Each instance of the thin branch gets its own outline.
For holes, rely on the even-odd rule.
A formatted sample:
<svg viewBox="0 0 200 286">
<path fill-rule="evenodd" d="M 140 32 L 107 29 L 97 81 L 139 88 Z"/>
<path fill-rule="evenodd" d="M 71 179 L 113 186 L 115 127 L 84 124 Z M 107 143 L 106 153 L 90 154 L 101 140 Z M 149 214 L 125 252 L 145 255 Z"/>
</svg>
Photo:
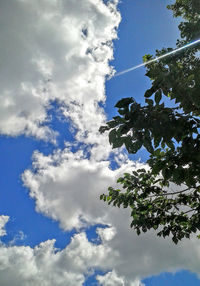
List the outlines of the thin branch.
<svg viewBox="0 0 200 286">
<path fill-rule="evenodd" d="M 156 194 L 149 196 L 148 197 L 148 198 L 161 196 L 165 196 L 178 194 L 188 191 L 186 190 L 191 190 L 192 192 L 192 189 L 188 188 L 187 189 L 180 191 L 168 193 L 167 192 L 165 193 L 160 194 Z"/>
<path fill-rule="evenodd" d="M 183 213 L 184 214 L 186 214 L 193 211 L 197 211 L 197 209 L 193 209 L 189 210 Z"/>
</svg>

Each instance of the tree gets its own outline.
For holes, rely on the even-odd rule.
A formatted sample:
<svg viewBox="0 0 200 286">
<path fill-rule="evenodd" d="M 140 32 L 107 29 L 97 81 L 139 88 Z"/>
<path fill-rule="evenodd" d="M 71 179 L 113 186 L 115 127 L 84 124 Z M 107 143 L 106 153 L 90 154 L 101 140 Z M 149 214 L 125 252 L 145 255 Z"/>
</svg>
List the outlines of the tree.
<svg viewBox="0 0 200 286">
<path fill-rule="evenodd" d="M 200 60 L 199 55 L 200 45 L 198 44 L 189 48 L 146 66 L 146 76 L 150 78 L 152 85 L 144 94 L 146 103 L 143 107 L 132 98 L 122 98 L 116 105 L 119 115 L 115 117 L 104 126 L 100 126 L 100 133 L 109 130 L 109 140 L 113 148 L 125 147 L 129 153 L 135 153 L 143 146 L 151 154 L 147 162 L 149 168 L 136 170 L 131 173 L 126 173 L 116 181 L 122 186 L 123 190 L 109 187 L 108 194 L 101 194 L 100 199 L 119 207 L 130 208 L 132 221 L 131 225 L 136 231 L 138 235 L 153 228 L 157 231 L 157 235 L 165 237 L 171 235 L 175 244 L 184 237 L 189 238 L 191 234 L 200 230 L 200 105 Z M 177 48 L 200 38 L 200 0 L 177 0 L 174 4 L 167 7 L 173 11 L 174 17 L 182 16 L 182 21 L 179 26 L 181 40 L 177 40 Z M 163 100 L 165 96 L 173 102 L 173 107 L 165 106 Z M 156 50 L 156 58 L 172 50 L 169 48 L 160 51 Z M 153 59 L 150 54 L 143 57 L 144 62 Z"/>
</svg>

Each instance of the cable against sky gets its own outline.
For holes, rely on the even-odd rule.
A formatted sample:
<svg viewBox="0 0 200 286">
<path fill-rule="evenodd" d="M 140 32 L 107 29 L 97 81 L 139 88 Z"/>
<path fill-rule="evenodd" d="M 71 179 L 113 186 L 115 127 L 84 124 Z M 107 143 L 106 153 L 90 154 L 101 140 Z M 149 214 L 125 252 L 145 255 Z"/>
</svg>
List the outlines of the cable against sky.
<svg viewBox="0 0 200 286">
<path fill-rule="evenodd" d="M 192 46 L 198 43 L 200 43 L 200 39 L 196 40 L 179 48 L 172 50 L 172 51 L 158 57 L 149 61 L 143 63 L 132 67 L 124 70 L 115 74 L 113 77 L 121 76 L 122 75 L 129 72 L 137 69 L 144 66 L 152 63 L 156 61 L 166 57 L 170 55 L 174 54 L 179 51 L 183 50 Z"/>
</svg>

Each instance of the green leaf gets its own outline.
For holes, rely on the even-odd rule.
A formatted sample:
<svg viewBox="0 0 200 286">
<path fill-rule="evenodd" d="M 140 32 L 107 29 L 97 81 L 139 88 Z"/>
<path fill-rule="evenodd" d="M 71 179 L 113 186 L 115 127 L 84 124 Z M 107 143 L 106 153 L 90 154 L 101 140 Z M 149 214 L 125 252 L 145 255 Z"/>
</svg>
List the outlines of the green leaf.
<svg viewBox="0 0 200 286">
<path fill-rule="evenodd" d="M 136 231 L 138 236 L 139 234 L 140 236 L 141 231 L 138 229 Z"/>
<path fill-rule="evenodd" d="M 119 148 L 123 145 L 124 141 L 122 138 L 118 138 L 114 140 L 112 144 L 113 148 Z"/>
<path fill-rule="evenodd" d="M 178 243 L 178 238 L 176 237 L 172 237 L 173 242 L 176 244 Z"/>
<path fill-rule="evenodd" d="M 158 106 L 159 104 L 159 103 L 162 97 L 162 93 L 160 89 L 155 93 L 155 101 Z"/>
<path fill-rule="evenodd" d="M 133 102 L 133 98 L 131 97 L 129 98 L 124 98 L 118 101 L 116 105 L 114 106 L 118 108 L 123 108 L 128 106 L 129 104 Z"/>
<path fill-rule="evenodd" d="M 148 54 L 147 54 L 143 56 L 143 61 L 144 63 L 152 59 L 152 55 Z"/>
<path fill-rule="evenodd" d="M 112 144 L 116 141 L 117 135 L 117 133 L 115 129 L 114 129 L 110 131 L 109 136 L 109 143 Z"/>
<path fill-rule="evenodd" d="M 109 130 L 109 127 L 107 126 L 101 126 L 99 129 L 100 134 L 101 133 L 103 133 L 108 130 Z"/>
<path fill-rule="evenodd" d="M 109 128 L 113 128 L 117 126 L 119 123 L 117 121 L 113 120 L 108 122 L 107 123 L 107 124 Z"/>
<path fill-rule="evenodd" d="M 144 95 L 145 98 L 148 98 L 152 96 L 153 93 L 150 89 L 146 91 Z"/>
</svg>

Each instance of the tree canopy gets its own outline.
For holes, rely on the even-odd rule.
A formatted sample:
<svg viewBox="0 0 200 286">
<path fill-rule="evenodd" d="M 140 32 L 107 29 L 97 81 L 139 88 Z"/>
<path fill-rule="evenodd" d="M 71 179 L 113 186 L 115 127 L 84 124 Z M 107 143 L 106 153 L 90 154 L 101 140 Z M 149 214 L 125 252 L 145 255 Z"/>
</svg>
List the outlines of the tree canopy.
<svg viewBox="0 0 200 286">
<path fill-rule="evenodd" d="M 109 187 L 108 194 L 101 194 L 100 199 L 119 207 L 130 208 L 132 221 L 131 225 L 136 231 L 138 235 L 153 228 L 157 231 L 157 235 L 165 237 L 170 235 L 175 244 L 184 237 L 189 238 L 191 234 L 200 230 L 200 60 L 199 55 L 200 43 L 189 48 L 156 61 L 146 66 L 146 75 L 151 81 L 151 88 L 144 93 L 145 105 L 138 104 L 133 98 L 124 98 L 117 102 L 116 106 L 119 114 L 100 128 L 100 132 L 109 131 L 109 141 L 113 148 L 125 147 L 129 153 L 135 153 L 142 147 L 146 148 L 150 155 L 147 161 L 148 168 L 135 170 L 131 173 L 126 173 L 116 181 L 122 186 L 122 190 Z M 174 17 L 181 17 L 182 21 L 179 25 L 180 38 L 177 42 L 177 48 L 200 38 L 200 0 L 177 0 L 174 4 L 167 7 L 173 11 Z M 155 51 L 155 58 L 173 50 L 170 48 Z M 165 96 L 174 103 L 167 107 L 163 100 Z M 144 63 L 154 58 L 152 55 L 143 56 Z"/>
</svg>

